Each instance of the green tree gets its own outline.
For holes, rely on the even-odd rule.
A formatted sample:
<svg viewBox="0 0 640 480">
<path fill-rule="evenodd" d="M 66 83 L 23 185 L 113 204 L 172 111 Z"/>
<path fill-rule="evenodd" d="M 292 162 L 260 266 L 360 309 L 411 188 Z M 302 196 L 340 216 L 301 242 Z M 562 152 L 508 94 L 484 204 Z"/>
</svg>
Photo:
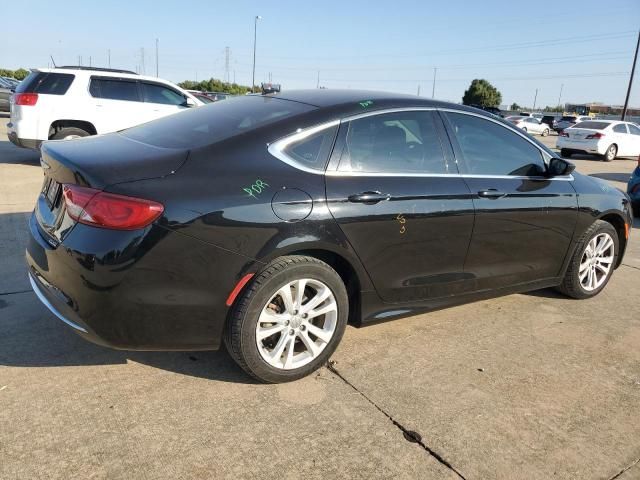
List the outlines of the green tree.
<svg viewBox="0 0 640 480">
<path fill-rule="evenodd" d="M 520 110 L 522 109 L 522 107 L 518 105 L 518 104 L 514 102 L 509 109 L 513 111 Z"/>
<path fill-rule="evenodd" d="M 482 79 L 474 79 L 471 83 L 469 87 L 465 92 L 462 100 L 465 105 L 496 106 L 500 105 L 502 98 L 501 94 L 489 81 Z"/>
<path fill-rule="evenodd" d="M 179 87 L 189 90 L 193 90 L 208 91 L 228 93 L 234 95 L 242 95 L 252 90 L 251 87 L 244 86 L 233 83 L 227 83 L 218 79 L 210 78 L 209 80 L 205 80 L 198 82 L 188 80 L 178 83 Z"/>
<path fill-rule="evenodd" d="M 22 80 L 28 76 L 30 72 L 27 70 L 23 68 L 21 68 L 15 71 L 13 77 L 17 79 L 18 80 Z"/>
</svg>

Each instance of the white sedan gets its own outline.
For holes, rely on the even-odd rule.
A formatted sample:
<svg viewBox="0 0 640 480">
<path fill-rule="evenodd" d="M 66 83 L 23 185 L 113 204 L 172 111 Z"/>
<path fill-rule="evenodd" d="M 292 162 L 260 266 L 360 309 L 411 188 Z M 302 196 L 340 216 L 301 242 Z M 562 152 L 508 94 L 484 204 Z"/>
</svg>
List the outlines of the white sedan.
<svg viewBox="0 0 640 480">
<path fill-rule="evenodd" d="M 610 161 L 619 156 L 629 156 L 636 157 L 640 155 L 640 127 L 634 123 L 618 121 L 592 120 L 586 120 L 566 129 L 560 133 L 556 145 L 563 157 L 569 157 L 574 153 L 593 154 L 600 155 L 606 161 Z"/>
<path fill-rule="evenodd" d="M 511 116 L 506 118 L 506 120 L 512 123 L 517 127 L 521 129 L 526 132 L 533 134 L 534 133 L 539 134 L 545 136 L 549 135 L 550 127 L 545 123 L 543 123 L 537 118 L 529 116 Z"/>
</svg>

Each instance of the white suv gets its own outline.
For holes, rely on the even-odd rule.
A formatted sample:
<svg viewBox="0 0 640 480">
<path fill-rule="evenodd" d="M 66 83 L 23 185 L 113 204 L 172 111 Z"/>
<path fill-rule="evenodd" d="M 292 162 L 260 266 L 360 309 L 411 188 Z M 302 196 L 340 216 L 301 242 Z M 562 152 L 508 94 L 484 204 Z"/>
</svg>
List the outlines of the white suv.
<svg viewBox="0 0 640 480">
<path fill-rule="evenodd" d="M 172 114 L 186 108 L 203 105 L 197 98 L 170 82 L 153 77 L 142 76 L 129 71 L 83 67 L 61 67 L 52 69 L 47 68 L 35 69 L 19 84 L 11 98 L 10 107 L 11 111 L 10 122 L 7 126 L 9 140 L 17 146 L 37 149 L 43 141 L 54 139 L 68 139 L 117 131 Z"/>
</svg>

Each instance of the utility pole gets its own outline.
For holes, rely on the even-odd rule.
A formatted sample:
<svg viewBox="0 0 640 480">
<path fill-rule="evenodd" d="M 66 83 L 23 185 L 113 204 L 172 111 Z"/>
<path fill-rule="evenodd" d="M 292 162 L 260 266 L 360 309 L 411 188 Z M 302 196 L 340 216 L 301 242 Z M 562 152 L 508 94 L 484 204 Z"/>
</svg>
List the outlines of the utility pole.
<svg viewBox="0 0 640 480">
<path fill-rule="evenodd" d="M 436 79 L 437 68 L 434 67 L 433 83 L 432 90 L 432 99 L 433 99 L 435 95 L 435 91 Z"/>
<path fill-rule="evenodd" d="M 93 57 L 89 56 L 89 67 L 93 66 L 92 65 L 92 58 Z"/>
<path fill-rule="evenodd" d="M 159 41 L 157 37 L 156 39 L 156 52 L 155 50 L 156 56 L 156 77 L 159 77 Z"/>
<path fill-rule="evenodd" d="M 420 96 L 420 85 L 418 85 L 417 88 L 417 96 Z"/>
<path fill-rule="evenodd" d="M 257 21 L 263 17 L 259 16 L 255 16 L 254 21 L 254 38 L 253 59 L 253 63 L 252 84 L 252 93 L 255 88 L 255 73 L 256 53 L 257 31 Z"/>
<path fill-rule="evenodd" d="M 234 69 L 233 72 L 233 83 L 236 84 L 236 73 Z"/>
<path fill-rule="evenodd" d="M 533 106 L 533 109 L 531 110 L 535 111 L 537 99 L 538 91 L 538 89 L 536 89 L 535 94 Z"/>
<path fill-rule="evenodd" d="M 111 68 L 111 56 L 110 49 L 108 49 L 108 67 Z"/>
<path fill-rule="evenodd" d="M 560 92 L 558 102 L 558 107 L 562 106 L 561 105 L 561 101 L 563 88 L 563 84 L 561 84 Z"/>
<path fill-rule="evenodd" d="M 228 47 L 225 47 L 225 82 L 229 84 L 230 76 L 230 67 L 229 63 L 230 51 L 230 47 L 226 46 Z"/>
<path fill-rule="evenodd" d="M 621 117 L 621 120 L 624 120 L 627 112 L 630 94 L 633 82 L 634 74 L 640 46 L 640 30 L 638 36 L 634 58 L 630 75 L 629 83 L 624 105 Z"/>
<path fill-rule="evenodd" d="M 82 66 L 82 56 L 79 55 L 78 58 L 78 65 L 81 66 Z"/>
<path fill-rule="evenodd" d="M 144 47 L 141 47 L 141 72 L 143 75 L 146 74 L 145 61 Z"/>
<path fill-rule="evenodd" d="M 316 88 L 320 89 L 320 72 L 318 69 L 317 76 L 317 84 Z"/>
</svg>

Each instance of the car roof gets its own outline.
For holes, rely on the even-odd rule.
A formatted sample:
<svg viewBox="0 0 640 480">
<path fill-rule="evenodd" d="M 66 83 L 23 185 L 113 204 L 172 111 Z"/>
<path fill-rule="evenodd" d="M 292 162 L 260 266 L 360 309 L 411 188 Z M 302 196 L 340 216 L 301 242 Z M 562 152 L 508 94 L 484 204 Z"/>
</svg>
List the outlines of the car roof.
<svg viewBox="0 0 640 480">
<path fill-rule="evenodd" d="M 41 68 L 33 68 L 32 71 L 45 72 L 49 73 L 53 72 L 58 73 L 70 73 L 76 75 L 86 74 L 88 76 L 103 76 L 123 78 L 128 78 L 163 83 L 173 83 L 166 80 L 156 77 L 141 75 L 126 70 L 110 69 L 105 69 L 94 67 L 71 67 Z"/>
</svg>

